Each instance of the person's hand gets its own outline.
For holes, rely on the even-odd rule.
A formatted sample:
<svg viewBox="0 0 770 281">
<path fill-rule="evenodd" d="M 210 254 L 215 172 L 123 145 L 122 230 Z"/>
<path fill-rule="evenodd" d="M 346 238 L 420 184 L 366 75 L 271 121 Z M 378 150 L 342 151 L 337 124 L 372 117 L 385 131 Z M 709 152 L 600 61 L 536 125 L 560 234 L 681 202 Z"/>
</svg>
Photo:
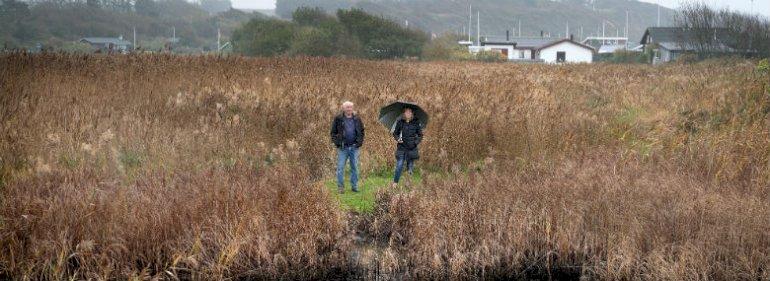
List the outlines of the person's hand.
<svg viewBox="0 0 770 281">
<path fill-rule="evenodd" d="M 402 144 L 403 142 L 403 140 L 397 140 L 397 143 Z"/>
</svg>

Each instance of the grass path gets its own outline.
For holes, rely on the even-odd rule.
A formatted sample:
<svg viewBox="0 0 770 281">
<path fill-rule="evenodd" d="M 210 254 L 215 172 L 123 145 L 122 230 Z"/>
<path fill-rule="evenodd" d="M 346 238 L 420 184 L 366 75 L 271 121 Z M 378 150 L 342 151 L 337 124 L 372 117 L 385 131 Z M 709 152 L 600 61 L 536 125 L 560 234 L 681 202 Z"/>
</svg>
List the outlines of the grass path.
<svg viewBox="0 0 770 281">
<path fill-rule="evenodd" d="M 345 180 L 345 194 L 339 194 L 337 190 L 336 178 L 328 179 L 323 184 L 334 194 L 334 198 L 339 202 L 342 209 L 353 212 L 362 213 L 371 213 L 374 209 L 377 191 L 381 188 L 386 187 L 393 182 L 393 172 L 382 174 L 371 174 L 363 176 L 359 181 L 359 192 L 355 193 L 351 191 L 349 179 L 346 175 Z M 416 171 L 411 182 L 418 184 L 422 181 L 420 173 Z M 409 175 L 405 173 L 402 178 L 401 185 L 403 186 L 406 177 Z"/>
</svg>

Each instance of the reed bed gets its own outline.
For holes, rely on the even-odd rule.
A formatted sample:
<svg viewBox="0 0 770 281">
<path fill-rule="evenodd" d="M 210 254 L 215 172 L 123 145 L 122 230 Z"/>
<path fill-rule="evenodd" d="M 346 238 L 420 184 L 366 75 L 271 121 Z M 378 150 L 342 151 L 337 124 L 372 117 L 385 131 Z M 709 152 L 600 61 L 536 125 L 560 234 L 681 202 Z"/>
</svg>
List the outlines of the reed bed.
<svg viewBox="0 0 770 281">
<path fill-rule="evenodd" d="M 770 279 L 770 100 L 768 75 L 749 61 L 714 61 L 653 67 L 642 65 L 527 65 L 439 62 L 364 61 L 329 58 L 253 58 L 208 56 L 126 55 L 0 54 L 0 276 L 15 279 L 215 279 L 424 278 L 428 279 L 519 278 L 561 279 L 570 278 L 679 280 Z M 410 190 L 382 190 L 374 214 L 350 216 L 339 208 L 321 182 L 331 176 L 334 151 L 328 139 L 328 127 L 342 100 L 353 100 L 368 129 L 361 162 L 364 177 L 393 167 L 393 143 L 386 130 L 375 122 L 380 106 L 400 98 L 422 104 L 432 116 L 421 151 L 425 182 Z M 363 231 L 373 238 L 362 243 L 356 233 Z"/>
</svg>

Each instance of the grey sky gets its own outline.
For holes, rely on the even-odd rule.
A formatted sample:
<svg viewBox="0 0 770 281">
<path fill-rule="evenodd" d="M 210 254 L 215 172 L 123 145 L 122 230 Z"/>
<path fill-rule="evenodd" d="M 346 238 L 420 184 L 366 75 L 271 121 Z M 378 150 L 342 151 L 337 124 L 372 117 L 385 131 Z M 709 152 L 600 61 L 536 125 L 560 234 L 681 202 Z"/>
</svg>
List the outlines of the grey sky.
<svg viewBox="0 0 770 281">
<path fill-rule="evenodd" d="M 747 13 L 751 13 L 752 7 L 752 0 L 700 0 L 697 2 L 704 2 L 714 7 L 719 8 L 728 7 L 733 10 L 736 10 Z M 754 0 L 753 9 L 754 13 L 758 13 L 770 17 L 770 0 Z M 675 0 L 640 0 L 644 2 L 655 3 L 659 2 L 663 6 L 676 9 L 681 3 L 689 1 Z"/>
<path fill-rule="evenodd" d="M 718 8 L 726 7 L 748 13 L 751 11 L 751 0 L 699 0 Z M 233 4 L 236 8 L 261 9 L 271 9 L 275 8 L 275 0 L 231 0 Z M 770 0 L 754 0 L 754 12 L 770 17 Z M 683 0 L 640 0 L 642 1 L 651 3 L 655 3 L 659 1 L 661 5 L 671 8 L 677 8 Z"/>
<path fill-rule="evenodd" d="M 235 8 L 254 9 L 275 9 L 275 0 L 231 0 L 233 5 Z"/>
</svg>

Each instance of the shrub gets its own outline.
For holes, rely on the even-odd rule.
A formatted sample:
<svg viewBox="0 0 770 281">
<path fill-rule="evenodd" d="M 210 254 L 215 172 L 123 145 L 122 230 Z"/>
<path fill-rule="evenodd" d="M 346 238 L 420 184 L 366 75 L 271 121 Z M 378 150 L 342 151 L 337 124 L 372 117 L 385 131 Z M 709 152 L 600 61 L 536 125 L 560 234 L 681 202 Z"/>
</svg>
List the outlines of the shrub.
<svg viewBox="0 0 770 281">
<path fill-rule="evenodd" d="M 476 60 L 486 62 L 502 62 L 507 61 L 507 57 L 505 57 L 502 53 L 494 51 L 480 51 L 473 56 L 473 59 Z"/>
</svg>

